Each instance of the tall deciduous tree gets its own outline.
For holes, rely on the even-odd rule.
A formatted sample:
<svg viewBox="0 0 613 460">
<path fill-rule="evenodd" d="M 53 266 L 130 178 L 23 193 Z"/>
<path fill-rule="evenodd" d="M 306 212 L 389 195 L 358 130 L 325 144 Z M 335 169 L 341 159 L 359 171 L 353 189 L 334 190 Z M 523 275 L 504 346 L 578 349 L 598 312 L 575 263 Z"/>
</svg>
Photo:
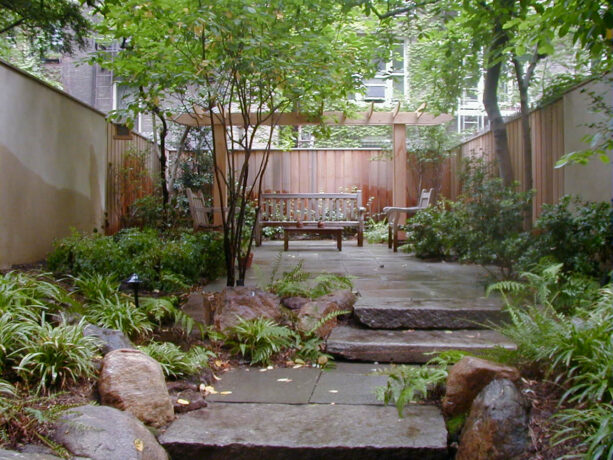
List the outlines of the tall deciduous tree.
<svg viewBox="0 0 613 460">
<path fill-rule="evenodd" d="M 248 216 L 247 200 L 259 194 L 279 114 L 296 108 L 317 119 L 326 105 L 334 101 L 344 101 L 361 86 L 363 78 L 373 72 L 374 55 L 380 44 L 377 40 L 355 27 L 351 12 L 343 12 L 339 2 L 328 0 L 151 0 L 147 2 L 132 0 L 110 8 L 103 26 L 104 32 L 125 43 L 124 50 L 106 62 L 125 77 L 125 83 L 143 88 L 139 103 L 157 104 L 164 113 L 182 108 L 191 113 L 194 105 L 207 115 L 213 138 L 211 149 L 215 151 L 215 173 L 219 194 L 227 196 L 227 211 L 223 214 L 224 240 L 228 285 L 244 283 L 247 259 L 253 239 L 253 226 L 249 220 L 258 217 L 259 205 L 255 202 L 255 216 Z M 239 165 L 231 151 L 244 150 L 244 162 Z M 253 151 L 264 144 L 265 153 L 257 162 Z M 228 152 L 225 163 L 221 157 L 221 151 Z"/>
</svg>

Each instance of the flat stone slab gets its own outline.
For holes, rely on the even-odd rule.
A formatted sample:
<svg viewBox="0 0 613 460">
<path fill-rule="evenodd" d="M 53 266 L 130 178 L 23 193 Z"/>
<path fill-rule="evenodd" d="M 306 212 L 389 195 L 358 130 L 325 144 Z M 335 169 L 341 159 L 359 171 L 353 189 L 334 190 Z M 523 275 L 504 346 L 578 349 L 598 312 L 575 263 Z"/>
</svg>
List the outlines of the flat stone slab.
<svg viewBox="0 0 613 460">
<path fill-rule="evenodd" d="M 455 349 L 478 353 L 498 346 L 510 349 L 515 349 L 516 345 L 497 332 L 489 330 L 385 330 L 363 329 L 347 326 L 342 326 L 334 329 L 328 339 L 326 348 L 328 353 L 339 355 L 346 359 L 352 360 L 403 363 L 425 363 L 433 357 L 432 353 Z"/>
<path fill-rule="evenodd" d="M 305 367 L 296 369 L 288 368 L 260 369 L 256 368 L 238 369 L 233 369 L 219 376 L 221 380 L 217 381 L 214 385 L 217 394 L 211 394 L 207 396 L 206 401 L 293 404 L 308 404 L 322 369 Z"/>
<path fill-rule="evenodd" d="M 375 388 L 386 385 L 387 379 L 387 375 L 373 375 L 369 373 L 362 373 L 364 374 L 339 372 L 333 371 L 323 371 L 320 376 L 318 382 L 310 399 L 310 403 L 322 404 L 371 405 L 384 405 L 383 401 L 377 400 L 375 396 Z"/>
<path fill-rule="evenodd" d="M 408 406 L 403 419 L 399 419 L 395 407 L 336 405 L 320 405 L 236 404 L 211 403 L 209 407 L 181 415 L 158 439 L 174 459 L 206 460 L 251 459 L 284 460 L 292 458 L 306 460 L 335 458 L 339 460 L 410 459 L 418 458 L 422 460 L 447 458 L 447 433 L 442 415 L 437 407 L 431 406 Z"/>
<path fill-rule="evenodd" d="M 354 308 L 354 312 L 361 323 L 371 328 L 378 329 L 479 329 L 489 324 L 499 324 L 508 319 L 508 315 L 495 299 L 482 298 L 468 299 L 402 299 L 387 297 L 361 297 L 357 302 Z"/>
</svg>

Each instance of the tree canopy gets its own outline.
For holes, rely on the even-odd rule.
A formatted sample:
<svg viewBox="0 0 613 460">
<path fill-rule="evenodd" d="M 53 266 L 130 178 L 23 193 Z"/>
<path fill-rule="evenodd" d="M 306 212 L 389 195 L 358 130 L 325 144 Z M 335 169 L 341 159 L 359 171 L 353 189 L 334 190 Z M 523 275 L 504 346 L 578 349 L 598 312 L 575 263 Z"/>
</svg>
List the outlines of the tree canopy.
<svg viewBox="0 0 613 460">
<path fill-rule="evenodd" d="M 91 24 L 84 6 L 94 7 L 97 1 L 91 0 L 0 0 L 0 36 L 4 37 L 9 36 L 15 37 L 21 34 L 26 37 L 37 51 L 42 52 L 50 49 L 63 52 L 72 52 L 74 44 L 83 45 L 91 29 Z"/>
</svg>

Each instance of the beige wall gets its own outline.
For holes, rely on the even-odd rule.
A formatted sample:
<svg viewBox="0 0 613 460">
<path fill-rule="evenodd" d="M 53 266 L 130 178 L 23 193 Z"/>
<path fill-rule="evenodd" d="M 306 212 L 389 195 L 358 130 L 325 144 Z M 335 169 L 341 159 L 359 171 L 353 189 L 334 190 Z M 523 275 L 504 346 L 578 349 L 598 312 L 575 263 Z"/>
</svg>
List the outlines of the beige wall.
<svg viewBox="0 0 613 460">
<path fill-rule="evenodd" d="M 42 260 L 50 250 L 54 239 L 66 236 L 72 227 L 82 231 L 101 230 L 104 222 L 107 143 L 107 126 L 103 115 L 0 62 L 0 268 Z"/>
<path fill-rule="evenodd" d="M 595 113 L 591 107 L 592 99 L 586 92 L 593 92 L 604 97 L 604 100 L 610 104 L 613 98 L 613 83 L 606 78 L 605 81 L 590 83 L 566 94 L 564 98 L 564 147 L 565 153 L 586 149 L 590 146 L 582 140 L 590 131 L 589 124 L 608 121 L 603 113 Z M 581 165 L 565 166 L 564 171 L 564 194 L 579 195 L 583 200 L 596 201 L 609 201 L 613 193 L 613 185 L 612 181 L 613 167 L 610 163 L 606 164 L 594 157 L 588 165 Z"/>
</svg>

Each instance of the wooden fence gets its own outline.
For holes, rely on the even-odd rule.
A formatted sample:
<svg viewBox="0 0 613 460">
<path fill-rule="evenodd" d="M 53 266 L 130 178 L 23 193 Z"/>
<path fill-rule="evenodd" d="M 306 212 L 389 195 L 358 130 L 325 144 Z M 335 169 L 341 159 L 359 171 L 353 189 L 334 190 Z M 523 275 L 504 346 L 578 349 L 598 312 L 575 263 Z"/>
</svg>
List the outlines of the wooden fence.
<svg viewBox="0 0 613 460">
<path fill-rule="evenodd" d="M 555 163 L 564 153 L 564 100 L 560 100 L 532 112 L 530 116 L 532 147 L 533 188 L 536 192 L 533 203 L 533 219 L 539 216 L 543 203 L 554 203 L 564 194 L 564 169 L 554 169 Z M 455 155 L 450 166 L 451 176 L 447 179 L 452 182 L 450 197 L 454 199 L 460 191 L 460 186 L 457 180 L 457 172 L 463 159 L 478 156 L 494 161 L 494 146 L 493 135 L 491 131 L 487 131 L 470 139 L 455 149 Z M 526 189 L 526 181 L 524 175 L 524 160 L 523 156 L 521 119 L 516 118 L 506 123 L 508 143 L 515 179 L 520 182 L 522 190 Z"/>
<path fill-rule="evenodd" d="M 107 185 L 105 230 L 107 234 L 113 234 L 122 228 L 123 219 L 128 216 L 129 208 L 137 199 L 150 195 L 154 192 L 156 179 L 159 175 L 160 167 L 156 152 L 152 147 L 152 142 L 136 133 L 124 137 L 116 136 L 115 125 L 109 123 L 107 133 L 108 138 L 107 145 Z"/>
<path fill-rule="evenodd" d="M 391 151 L 377 149 L 295 149 L 289 151 L 273 150 L 270 154 L 267 168 L 264 174 L 262 191 L 266 193 L 315 193 L 322 192 L 331 193 L 356 189 L 362 190 L 363 204 L 373 214 L 380 213 L 384 206 L 392 206 L 392 193 L 393 175 Z M 417 200 L 419 184 L 419 176 L 416 171 L 410 169 L 408 173 L 408 189 L 409 203 L 414 204 Z M 264 151 L 254 151 L 251 156 L 249 166 L 251 178 L 261 163 L 264 156 Z M 436 171 L 427 170 L 421 183 L 423 187 L 434 186 Z M 449 183 L 447 165 L 440 172 L 443 179 L 443 193 L 448 193 Z M 244 162 L 244 152 L 235 152 L 236 164 L 235 170 Z"/>
</svg>

